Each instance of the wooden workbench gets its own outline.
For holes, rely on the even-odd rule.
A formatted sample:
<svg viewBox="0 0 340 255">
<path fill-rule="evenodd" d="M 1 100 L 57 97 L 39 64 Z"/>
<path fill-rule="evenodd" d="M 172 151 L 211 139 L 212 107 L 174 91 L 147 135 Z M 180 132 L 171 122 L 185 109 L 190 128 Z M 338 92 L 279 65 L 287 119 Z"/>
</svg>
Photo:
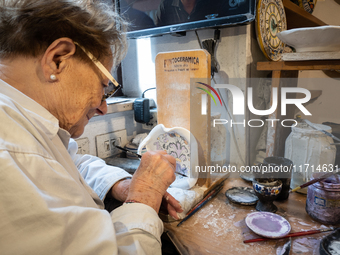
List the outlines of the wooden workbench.
<svg viewBox="0 0 340 255">
<path fill-rule="evenodd" d="M 231 187 L 240 186 L 247 186 L 251 187 L 251 183 L 245 181 L 239 178 L 230 178 L 226 180 L 223 190 L 212 200 L 199 211 L 179 227 L 176 227 L 178 221 L 164 224 L 167 229 L 179 240 L 182 246 L 188 254 L 233 254 L 231 255 L 243 254 L 275 255 L 289 239 L 284 239 L 254 243 L 244 244 L 243 240 L 256 237 L 247 227 L 244 222 L 245 217 L 250 213 L 256 212 L 255 205 L 251 206 L 244 206 L 232 203 L 225 197 L 225 191 Z M 291 232 L 331 227 L 328 225 L 326 226 L 311 219 L 305 210 L 305 206 L 306 196 L 298 193 L 292 193 L 287 201 L 281 202 L 274 202 L 278 208 L 277 214 L 281 215 L 289 221 L 292 228 Z M 326 233 L 292 238 L 292 249 L 291 254 L 314 255 L 319 255 L 319 246 L 320 240 L 331 232 Z"/>
</svg>

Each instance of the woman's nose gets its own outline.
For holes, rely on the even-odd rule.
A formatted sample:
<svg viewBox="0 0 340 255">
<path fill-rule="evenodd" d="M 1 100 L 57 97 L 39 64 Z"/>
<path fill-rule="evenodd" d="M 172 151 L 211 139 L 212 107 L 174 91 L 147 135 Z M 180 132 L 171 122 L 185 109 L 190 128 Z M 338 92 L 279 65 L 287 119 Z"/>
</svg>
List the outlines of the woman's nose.
<svg viewBox="0 0 340 255">
<path fill-rule="evenodd" d="M 107 112 L 107 105 L 106 100 L 103 100 L 100 105 L 96 110 L 96 113 L 99 115 L 105 115 Z"/>
</svg>

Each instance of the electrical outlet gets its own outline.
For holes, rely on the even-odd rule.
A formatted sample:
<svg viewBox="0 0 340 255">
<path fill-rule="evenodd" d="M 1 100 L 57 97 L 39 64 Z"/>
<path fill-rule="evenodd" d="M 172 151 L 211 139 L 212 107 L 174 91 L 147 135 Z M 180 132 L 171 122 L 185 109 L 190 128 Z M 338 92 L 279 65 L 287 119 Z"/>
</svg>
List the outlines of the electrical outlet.
<svg viewBox="0 0 340 255">
<path fill-rule="evenodd" d="M 76 153 L 81 154 L 89 154 L 89 140 L 86 136 L 85 138 L 76 139 L 75 141 L 77 142 L 78 146 L 78 152 Z"/>
<path fill-rule="evenodd" d="M 123 147 L 128 143 L 127 138 L 127 131 L 125 130 L 119 130 L 121 131 L 117 131 L 99 135 L 98 134 L 95 138 L 96 141 L 97 155 L 100 158 L 106 158 L 120 153 L 123 152 L 113 145 L 117 145 Z"/>
</svg>

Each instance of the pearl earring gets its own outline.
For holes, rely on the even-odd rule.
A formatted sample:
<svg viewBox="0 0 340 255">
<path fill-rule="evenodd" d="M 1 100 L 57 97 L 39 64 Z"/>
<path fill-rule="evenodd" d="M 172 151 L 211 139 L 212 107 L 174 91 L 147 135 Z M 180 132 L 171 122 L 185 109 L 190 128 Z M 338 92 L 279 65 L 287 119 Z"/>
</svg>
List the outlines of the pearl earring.
<svg viewBox="0 0 340 255">
<path fill-rule="evenodd" d="M 54 81 L 55 80 L 58 78 L 53 74 L 51 74 L 50 77 L 50 79 Z"/>
</svg>

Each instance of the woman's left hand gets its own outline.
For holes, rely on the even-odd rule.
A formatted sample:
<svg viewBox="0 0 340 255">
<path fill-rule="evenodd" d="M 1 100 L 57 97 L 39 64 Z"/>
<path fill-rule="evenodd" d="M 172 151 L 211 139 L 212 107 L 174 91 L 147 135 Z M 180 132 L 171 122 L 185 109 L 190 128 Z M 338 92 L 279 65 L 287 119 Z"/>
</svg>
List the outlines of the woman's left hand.
<svg viewBox="0 0 340 255">
<path fill-rule="evenodd" d="M 179 202 L 171 195 L 167 192 L 166 192 L 163 197 L 162 203 L 161 207 L 166 209 L 165 210 L 168 212 L 169 215 L 178 220 L 177 212 L 179 213 L 183 212 L 183 210 Z"/>
<path fill-rule="evenodd" d="M 181 207 L 180 203 L 171 195 L 167 192 L 166 192 L 163 197 L 162 203 L 161 207 L 165 209 L 169 214 L 171 216 L 176 219 L 178 219 L 177 212 L 180 213 L 184 211 Z M 122 202 L 126 200 L 128 194 L 129 188 L 131 181 L 131 179 L 124 179 L 119 181 L 112 187 L 111 191 L 111 195 L 116 199 Z"/>
</svg>

